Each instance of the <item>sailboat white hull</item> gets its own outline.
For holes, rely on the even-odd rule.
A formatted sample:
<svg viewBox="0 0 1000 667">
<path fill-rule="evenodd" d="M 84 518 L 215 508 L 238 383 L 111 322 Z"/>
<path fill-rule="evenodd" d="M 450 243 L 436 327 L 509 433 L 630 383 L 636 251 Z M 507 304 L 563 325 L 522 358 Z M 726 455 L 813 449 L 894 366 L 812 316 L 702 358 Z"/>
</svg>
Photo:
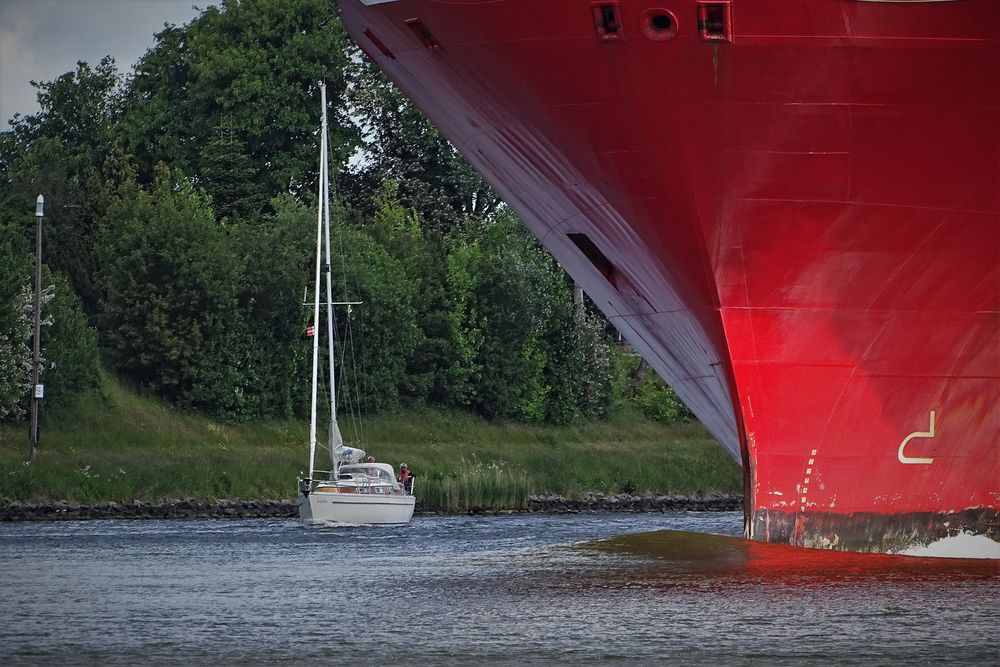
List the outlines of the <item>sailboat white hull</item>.
<svg viewBox="0 0 1000 667">
<path fill-rule="evenodd" d="M 399 474 L 407 476 L 404 485 L 391 465 L 377 462 L 371 457 L 362 465 L 363 450 L 344 446 L 337 420 L 337 376 L 335 366 L 333 295 L 331 271 L 331 258 L 327 118 L 325 85 L 320 82 L 322 121 L 320 138 L 319 203 L 318 207 L 313 302 L 313 320 L 311 404 L 309 439 L 309 475 L 299 479 L 297 503 L 301 520 L 305 523 L 404 524 L 409 522 L 414 511 L 413 480 L 404 463 Z M 327 377 L 329 381 L 330 434 L 327 445 L 334 469 L 319 473 L 329 475 L 327 480 L 316 480 L 315 473 L 317 443 L 321 275 L 321 267 L 325 238 L 327 337 L 329 369 Z M 360 302 L 344 302 L 348 305 Z"/>
<path fill-rule="evenodd" d="M 307 495 L 299 494 L 298 499 L 299 514 L 302 521 L 308 523 L 392 524 L 404 524 L 410 521 L 414 509 L 415 497 L 408 495 L 370 495 L 350 493 L 332 493 L 314 492 Z"/>
</svg>

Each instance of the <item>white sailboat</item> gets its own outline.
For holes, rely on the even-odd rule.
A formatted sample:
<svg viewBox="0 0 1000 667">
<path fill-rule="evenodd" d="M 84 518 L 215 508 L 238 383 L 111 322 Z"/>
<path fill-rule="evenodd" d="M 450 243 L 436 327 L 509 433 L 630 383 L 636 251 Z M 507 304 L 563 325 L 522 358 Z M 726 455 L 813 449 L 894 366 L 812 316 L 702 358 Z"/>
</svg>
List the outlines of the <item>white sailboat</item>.
<svg viewBox="0 0 1000 667">
<path fill-rule="evenodd" d="M 391 465 L 371 462 L 361 463 L 366 453 L 358 448 L 345 446 L 337 420 L 335 381 L 335 359 L 333 341 L 333 313 L 330 230 L 327 122 L 325 85 L 320 83 L 322 110 L 319 208 L 317 231 L 314 298 L 309 471 L 308 476 L 299 478 L 297 503 L 301 520 L 307 523 L 397 524 L 408 523 L 412 517 L 415 501 L 411 486 L 409 490 L 398 482 Z M 326 448 L 330 451 L 331 470 L 316 469 L 318 376 L 319 360 L 321 255 L 325 261 L 326 315 L 329 368 L 330 426 Z"/>
</svg>

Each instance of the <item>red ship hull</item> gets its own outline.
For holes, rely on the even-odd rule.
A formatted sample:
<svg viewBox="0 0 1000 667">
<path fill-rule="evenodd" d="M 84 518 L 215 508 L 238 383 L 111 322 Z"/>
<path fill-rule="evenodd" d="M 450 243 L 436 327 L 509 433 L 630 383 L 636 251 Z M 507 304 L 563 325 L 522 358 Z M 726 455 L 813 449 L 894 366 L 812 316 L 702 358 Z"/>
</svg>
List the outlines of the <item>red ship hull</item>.
<svg viewBox="0 0 1000 667">
<path fill-rule="evenodd" d="M 1000 23 L 1000 4 L 992 0 L 889 2 L 846 0 L 619 1 L 341 0 L 343 21 L 356 41 L 491 182 L 537 236 L 745 469 L 748 536 L 761 540 L 840 549 L 898 552 L 967 532 L 1000 556 Z"/>
</svg>

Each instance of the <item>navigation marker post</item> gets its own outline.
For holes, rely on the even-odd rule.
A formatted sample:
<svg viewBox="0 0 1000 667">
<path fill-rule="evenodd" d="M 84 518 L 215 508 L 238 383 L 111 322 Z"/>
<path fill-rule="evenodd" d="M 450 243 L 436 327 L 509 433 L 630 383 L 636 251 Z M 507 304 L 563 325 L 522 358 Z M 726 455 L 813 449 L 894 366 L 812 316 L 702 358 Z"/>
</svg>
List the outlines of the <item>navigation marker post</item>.
<svg viewBox="0 0 1000 667">
<path fill-rule="evenodd" d="M 31 459 L 32 464 L 36 458 L 40 434 L 39 421 L 40 401 L 44 395 L 44 385 L 39 383 L 40 363 L 40 334 L 41 312 L 41 264 L 42 230 L 44 199 L 40 193 L 36 201 L 36 268 L 34 298 L 34 329 L 32 371 L 31 419 L 30 424 Z"/>
</svg>

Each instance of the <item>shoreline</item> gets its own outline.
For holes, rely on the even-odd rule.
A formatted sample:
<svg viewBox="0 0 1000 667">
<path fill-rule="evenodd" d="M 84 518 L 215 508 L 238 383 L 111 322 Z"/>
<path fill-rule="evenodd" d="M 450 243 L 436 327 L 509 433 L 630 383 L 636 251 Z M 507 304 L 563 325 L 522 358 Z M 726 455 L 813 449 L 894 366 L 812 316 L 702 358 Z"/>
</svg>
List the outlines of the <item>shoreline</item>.
<svg viewBox="0 0 1000 667">
<path fill-rule="evenodd" d="M 0 506 L 0 522 L 97 520 L 106 519 L 204 519 L 225 518 L 240 519 L 263 518 L 297 518 L 296 500 L 265 500 L 247 501 L 233 500 L 203 501 L 191 499 L 175 499 L 156 503 L 137 501 L 118 503 L 108 501 L 87 505 L 63 501 L 44 503 L 10 503 Z M 418 499 L 414 514 L 420 516 L 517 514 L 538 513 L 555 514 L 593 512 L 737 511 L 743 508 L 742 496 L 717 493 L 689 496 L 645 494 L 641 495 L 589 493 L 580 498 L 569 498 L 553 495 L 529 496 L 526 509 L 499 510 L 485 507 L 473 507 L 463 511 L 448 512 L 422 507 Z"/>
</svg>

